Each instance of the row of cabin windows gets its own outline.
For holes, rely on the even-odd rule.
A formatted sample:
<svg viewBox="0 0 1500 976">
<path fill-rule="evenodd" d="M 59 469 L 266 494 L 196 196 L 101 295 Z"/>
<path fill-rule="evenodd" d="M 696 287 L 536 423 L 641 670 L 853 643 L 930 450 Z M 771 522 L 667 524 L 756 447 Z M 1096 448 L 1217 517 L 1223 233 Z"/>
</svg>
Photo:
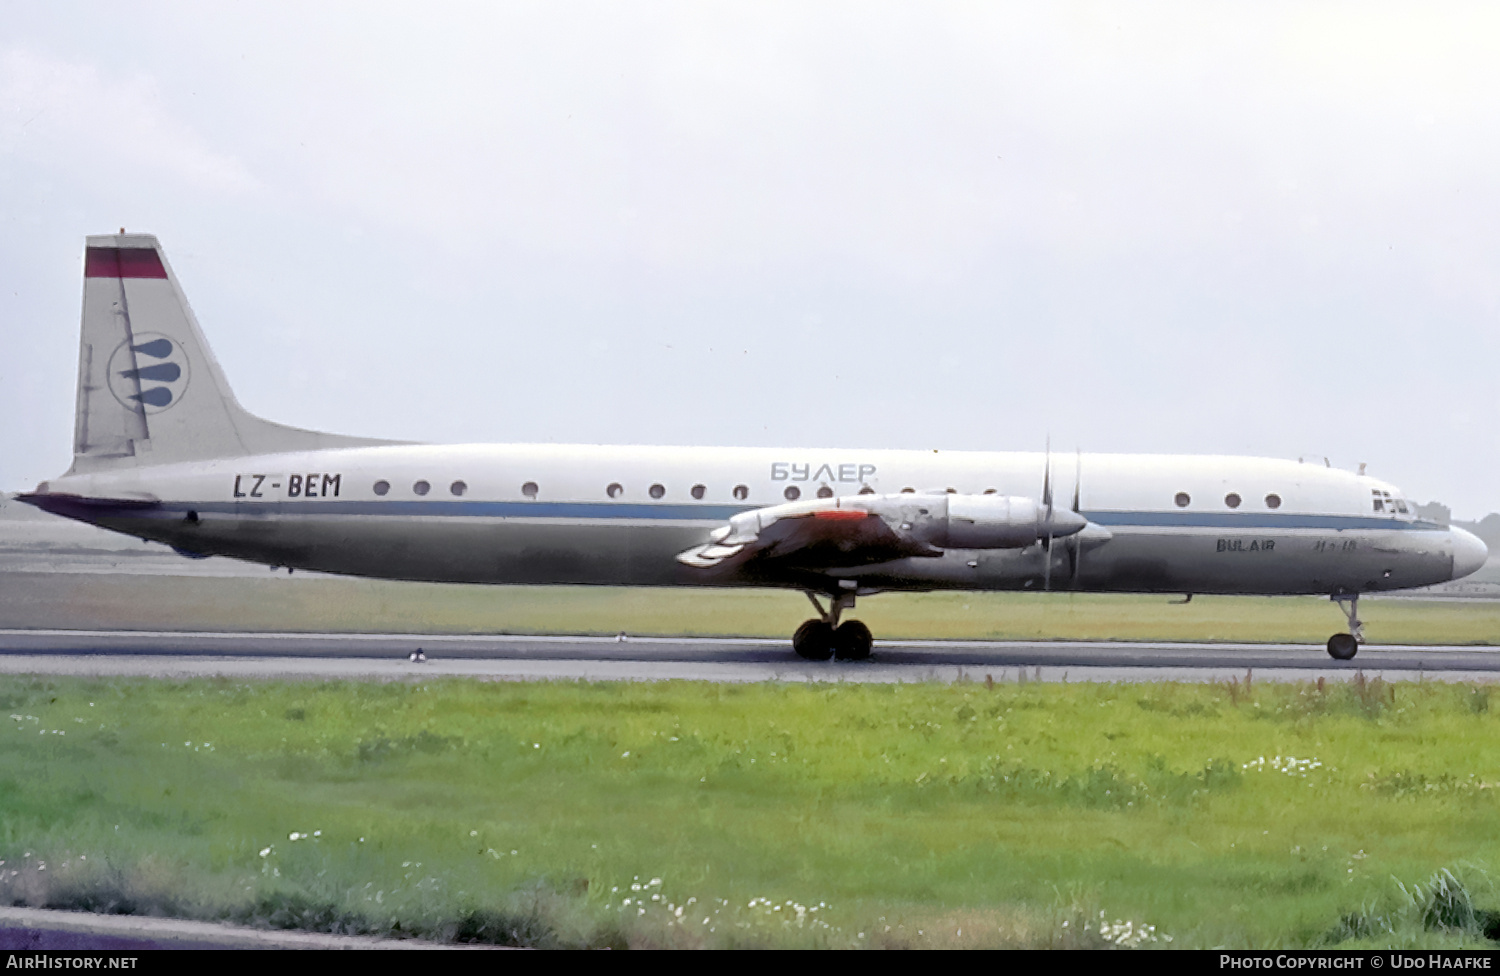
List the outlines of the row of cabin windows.
<svg viewBox="0 0 1500 976">
<path fill-rule="evenodd" d="M 431 491 L 431 484 L 425 480 L 418 480 L 412 484 L 412 492 L 419 496 L 426 496 Z M 450 493 L 457 497 L 463 496 L 468 490 L 467 483 L 461 480 L 455 480 L 449 487 Z M 374 493 L 378 496 L 384 496 L 388 494 L 391 488 L 390 482 L 383 479 L 375 482 L 373 486 Z M 528 487 L 531 491 L 531 497 L 535 496 L 536 488 L 535 483 L 529 483 L 522 488 L 524 492 Z"/>
<path fill-rule="evenodd" d="M 1390 493 L 1379 489 L 1372 489 L 1372 507 L 1374 512 L 1385 514 L 1409 514 L 1408 506 L 1404 499 L 1392 497 Z M 1229 492 L 1224 499 L 1224 504 L 1231 509 L 1238 509 L 1243 501 L 1239 493 Z M 1264 503 L 1267 508 L 1274 510 L 1281 507 L 1282 499 L 1278 494 L 1270 493 L 1265 496 Z M 1179 508 L 1186 508 L 1191 502 L 1191 496 L 1186 492 L 1177 492 L 1174 501 Z"/>
<path fill-rule="evenodd" d="M 1375 512 L 1407 513 L 1406 503 L 1400 498 L 1393 499 L 1388 493 L 1374 489 L 1373 508 Z M 469 490 L 465 481 L 457 480 L 450 484 L 449 491 L 454 497 L 462 497 Z M 1239 493 L 1231 492 L 1224 496 L 1225 507 L 1237 509 L 1244 503 Z M 1282 499 L 1277 493 L 1269 493 L 1264 498 L 1265 507 L 1274 511 L 1282 506 Z M 431 490 L 431 484 L 425 480 L 417 480 L 412 487 L 413 494 L 425 497 Z M 538 483 L 527 481 L 522 487 L 522 494 L 529 499 L 535 499 L 539 493 Z M 383 479 L 373 483 L 374 493 L 379 496 L 386 496 L 391 488 L 390 482 Z M 1173 500 L 1179 509 L 1188 507 L 1192 500 L 1188 492 L 1178 492 Z M 785 488 L 783 495 L 787 501 L 795 501 L 801 498 L 801 489 L 796 485 Z M 652 499 L 662 499 L 666 493 L 665 485 L 657 483 L 650 486 L 648 493 Z M 735 486 L 732 493 L 736 501 L 748 500 L 749 488 L 744 484 Z M 606 489 L 607 496 L 612 499 L 619 498 L 625 490 L 620 483 L 611 483 Z M 693 499 L 702 501 L 708 489 L 702 484 L 696 484 L 689 490 Z M 822 499 L 834 497 L 834 490 L 826 485 L 817 488 L 816 497 Z M 874 489 L 867 485 L 860 488 L 858 494 L 865 495 L 874 493 Z M 901 488 L 901 493 L 915 493 L 914 487 Z M 987 488 L 983 494 L 997 494 L 996 489 Z M 956 494 L 957 489 L 947 488 L 945 493 Z"/>
<path fill-rule="evenodd" d="M 612 499 L 620 498 L 624 491 L 624 487 L 619 483 L 612 483 L 606 487 L 606 495 Z M 665 496 L 667 489 L 661 483 L 656 483 L 650 486 L 648 493 L 652 499 L 660 499 Z M 701 500 L 705 497 L 707 490 L 706 486 L 702 484 L 696 484 L 691 487 L 690 492 L 691 497 L 696 500 Z M 732 491 L 733 497 L 737 500 L 747 500 L 750 489 L 745 485 L 738 485 Z"/>
<path fill-rule="evenodd" d="M 419 496 L 425 496 L 431 491 L 432 485 L 426 480 L 418 480 L 412 484 L 412 492 Z M 454 497 L 462 497 L 468 490 L 466 482 L 457 479 L 448 488 Z M 374 483 L 373 490 L 377 496 L 385 496 L 391 491 L 390 481 L 382 479 Z M 536 482 L 526 482 L 522 487 L 522 494 L 529 499 L 535 499 L 540 491 Z M 624 493 L 624 487 L 619 483 L 612 483 L 606 487 L 607 497 L 617 499 Z M 662 499 L 666 493 L 665 485 L 657 483 L 650 486 L 648 493 L 652 499 Z M 693 499 L 702 501 L 708 489 L 702 484 L 694 484 L 689 492 Z M 749 487 L 742 484 L 734 487 L 732 494 L 736 500 L 743 501 L 748 499 Z M 795 501 L 801 497 L 801 488 L 790 485 L 783 493 L 787 501 Z M 835 494 L 831 487 L 824 485 L 817 489 L 816 498 L 831 498 Z M 874 494 L 874 489 L 866 485 L 859 490 L 860 495 Z M 900 490 L 904 493 L 914 493 L 916 489 L 908 487 Z M 996 489 L 986 489 L 985 494 L 996 494 Z M 956 489 L 948 488 L 947 493 L 956 493 Z"/>
<path fill-rule="evenodd" d="M 524 497 L 535 499 L 540 491 L 536 482 L 527 482 L 521 487 Z M 413 484 L 413 492 L 419 496 L 426 496 L 431 489 L 429 482 L 421 479 Z M 625 488 L 619 483 L 611 483 L 606 489 L 607 496 L 612 499 L 620 498 Z M 652 499 L 662 499 L 666 493 L 666 487 L 659 483 L 650 486 L 648 493 Z M 797 501 L 801 496 L 801 489 L 796 486 L 790 486 L 782 493 L 787 501 Z M 747 485 L 738 485 L 732 491 L 734 499 L 742 501 L 748 499 L 749 489 Z M 381 480 L 373 484 L 374 492 L 380 496 L 386 495 L 391 487 L 389 481 Z M 466 482 L 456 481 L 450 485 L 450 492 L 455 496 L 463 496 L 467 490 Z M 707 490 L 705 485 L 697 484 L 690 489 L 691 496 L 696 500 L 703 500 Z M 817 489 L 816 498 L 825 499 L 835 496 L 833 489 L 824 484 Z M 862 495 L 875 494 L 874 489 L 865 484 L 857 493 Z M 915 493 L 914 487 L 901 488 L 901 493 Z M 996 488 L 985 489 L 984 494 L 996 494 Z M 948 488 L 945 493 L 956 494 L 956 489 Z"/>
<path fill-rule="evenodd" d="M 1243 504 L 1243 499 L 1238 493 L 1230 492 L 1224 496 L 1224 505 L 1231 509 L 1237 509 Z M 1264 498 L 1264 503 L 1266 508 L 1273 510 L 1280 508 L 1282 504 L 1282 498 L 1277 493 L 1269 493 Z M 1175 496 L 1174 501 L 1178 508 L 1187 508 L 1191 503 L 1191 496 L 1186 492 L 1178 492 Z"/>
<path fill-rule="evenodd" d="M 426 480 L 418 480 L 412 484 L 412 492 L 419 496 L 425 496 L 431 491 L 432 485 Z M 391 491 L 390 481 L 382 479 L 374 482 L 373 491 L 378 496 L 385 496 Z M 467 493 L 468 487 L 465 481 L 457 480 L 450 484 L 449 489 L 453 496 L 460 497 Z M 522 493 L 526 498 L 535 499 L 540 491 L 537 483 L 528 481 L 522 487 Z M 796 501 L 802 496 L 801 488 L 789 485 L 782 494 L 787 501 Z M 606 487 L 607 497 L 617 499 L 624 493 L 624 487 L 619 483 L 612 483 Z M 657 483 L 650 486 L 648 493 L 652 499 L 662 499 L 666 493 L 665 485 Z M 732 490 L 733 497 L 740 501 L 748 500 L 749 487 L 741 483 Z M 693 499 L 702 501 L 708 489 L 702 484 L 696 484 L 689 490 Z M 822 499 L 834 497 L 834 490 L 825 484 L 816 490 L 816 497 Z M 874 494 L 876 490 L 865 484 L 857 493 L 861 495 Z M 1187 502 L 1185 494 L 1178 494 L 1178 504 L 1186 506 Z M 992 495 L 997 493 L 997 489 L 987 487 L 982 494 Z M 899 491 L 909 494 L 917 492 L 915 488 L 905 487 Z M 1278 498 L 1273 505 L 1270 500 L 1276 496 L 1268 496 L 1268 505 L 1273 508 L 1280 504 Z M 944 491 L 949 494 L 959 493 L 956 488 L 948 488 Z"/>
<path fill-rule="evenodd" d="M 412 484 L 412 492 L 419 496 L 426 496 L 431 490 L 431 484 L 425 480 L 418 480 Z M 539 487 L 536 482 L 528 481 L 521 488 L 522 494 L 529 499 L 535 499 L 539 493 Z M 455 480 L 449 487 L 450 493 L 457 498 L 466 494 L 468 487 L 465 481 Z M 374 482 L 373 491 L 378 496 L 385 496 L 391 491 L 391 485 L 389 481 L 382 479 Z M 650 486 L 648 493 L 652 499 L 662 499 L 666 493 L 666 487 L 658 483 Z M 749 489 L 747 485 L 737 485 L 732 492 L 734 499 L 742 501 L 748 499 Z M 707 491 L 706 485 L 696 484 L 689 491 L 694 500 L 703 500 Z M 606 489 L 606 494 L 612 499 L 620 497 L 624 490 L 620 483 L 612 483 Z"/>
</svg>

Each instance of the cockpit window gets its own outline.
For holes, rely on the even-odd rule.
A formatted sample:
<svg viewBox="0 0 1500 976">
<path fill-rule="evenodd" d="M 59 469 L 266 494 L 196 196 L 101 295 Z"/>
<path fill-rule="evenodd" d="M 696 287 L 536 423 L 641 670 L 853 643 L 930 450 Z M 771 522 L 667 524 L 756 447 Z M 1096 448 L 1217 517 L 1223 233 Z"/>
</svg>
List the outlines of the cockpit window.
<svg viewBox="0 0 1500 976">
<path fill-rule="evenodd" d="M 1391 492 L 1380 489 L 1372 489 L 1372 508 L 1374 512 L 1385 514 L 1410 514 L 1405 499 L 1393 496 Z"/>
</svg>

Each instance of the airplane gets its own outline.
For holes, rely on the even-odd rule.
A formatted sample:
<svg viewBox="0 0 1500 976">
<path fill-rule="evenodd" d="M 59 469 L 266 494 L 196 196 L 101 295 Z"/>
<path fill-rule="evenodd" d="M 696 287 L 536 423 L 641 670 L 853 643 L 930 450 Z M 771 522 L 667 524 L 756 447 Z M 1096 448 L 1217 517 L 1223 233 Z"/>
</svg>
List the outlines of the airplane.
<svg viewBox="0 0 1500 976">
<path fill-rule="evenodd" d="M 1471 574 L 1488 558 L 1485 544 L 1472 534 L 1423 519 L 1399 489 L 1375 478 L 1297 461 L 1247 457 L 1083 454 L 1055 463 L 1050 450 L 1041 453 L 550 445 L 426 445 L 309 431 L 263 420 L 239 406 L 155 236 L 122 232 L 87 238 L 73 464 L 67 473 L 17 497 L 48 512 L 171 546 L 188 557 L 224 556 L 281 567 L 376 578 L 469 583 L 792 588 L 806 593 L 816 612 L 791 638 L 794 653 L 808 660 L 869 658 L 874 638 L 865 623 L 844 617 L 860 598 L 884 591 L 992 590 L 1185 594 L 1316 594 L 1336 600 L 1350 627 L 1326 642 L 1331 657 L 1349 661 L 1364 640 L 1358 596 L 1436 584 Z"/>
</svg>

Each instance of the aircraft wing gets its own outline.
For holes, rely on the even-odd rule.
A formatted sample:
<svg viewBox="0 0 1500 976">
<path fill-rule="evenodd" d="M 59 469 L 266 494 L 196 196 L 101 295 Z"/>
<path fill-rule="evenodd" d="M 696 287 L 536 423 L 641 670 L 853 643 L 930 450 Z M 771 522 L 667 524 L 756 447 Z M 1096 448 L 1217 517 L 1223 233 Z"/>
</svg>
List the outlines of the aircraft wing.
<svg viewBox="0 0 1500 976">
<path fill-rule="evenodd" d="M 937 557 L 946 549 L 1023 548 L 1043 540 L 1071 535 L 1081 530 L 1087 522 L 1073 511 L 1045 509 L 1032 499 L 1007 496 L 903 493 L 892 495 L 859 495 L 788 503 L 741 513 L 710 534 L 709 541 L 678 554 L 679 562 L 705 571 L 739 565 L 751 561 L 773 561 L 790 568 L 831 568 L 871 564 L 907 557 Z"/>
</svg>

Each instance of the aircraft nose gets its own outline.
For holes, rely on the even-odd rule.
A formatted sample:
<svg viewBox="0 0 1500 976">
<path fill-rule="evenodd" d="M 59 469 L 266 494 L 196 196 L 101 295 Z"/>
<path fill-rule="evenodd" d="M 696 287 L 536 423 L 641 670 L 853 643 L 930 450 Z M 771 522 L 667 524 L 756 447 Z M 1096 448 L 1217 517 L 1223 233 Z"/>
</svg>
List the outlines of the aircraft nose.
<svg viewBox="0 0 1500 976">
<path fill-rule="evenodd" d="M 1450 528 L 1454 556 L 1453 571 L 1453 579 L 1457 579 L 1474 573 L 1484 565 L 1488 557 L 1488 549 L 1484 542 L 1470 532 L 1457 528 Z"/>
</svg>

